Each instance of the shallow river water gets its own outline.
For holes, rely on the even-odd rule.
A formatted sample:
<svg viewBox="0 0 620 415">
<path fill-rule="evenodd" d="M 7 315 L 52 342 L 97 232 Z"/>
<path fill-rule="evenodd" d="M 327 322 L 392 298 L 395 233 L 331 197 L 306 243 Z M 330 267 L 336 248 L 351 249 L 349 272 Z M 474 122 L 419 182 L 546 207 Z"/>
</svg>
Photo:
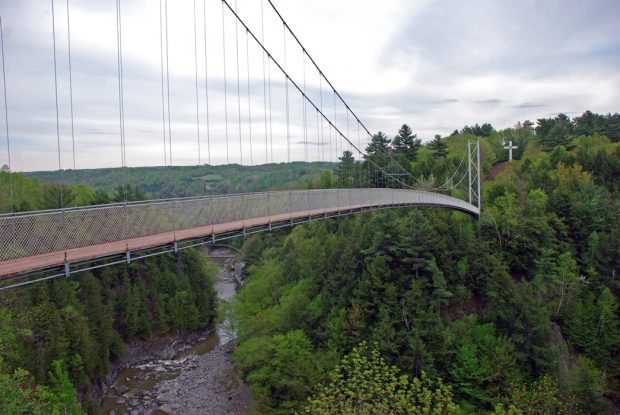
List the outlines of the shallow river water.
<svg viewBox="0 0 620 415">
<path fill-rule="evenodd" d="M 196 342 L 182 347 L 171 360 L 158 359 L 131 366 L 119 372 L 114 383 L 110 388 L 101 402 L 101 415 L 162 415 L 170 412 L 164 412 L 160 408 L 167 409 L 166 400 L 158 390 L 158 385 L 177 378 L 183 370 L 195 367 L 194 362 L 197 356 L 201 356 L 228 342 L 232 338 L 218 326 L 217 330 L 199 338 Z M 219 277 L 216 285 L 219 301 L 227 301 L 233 298 L 236 292 L 237 285 L 233 273 L 237 272 L 239 274 L 243 265 L 229 260 L 218 259 L 219 271 Z"/>
</svg>

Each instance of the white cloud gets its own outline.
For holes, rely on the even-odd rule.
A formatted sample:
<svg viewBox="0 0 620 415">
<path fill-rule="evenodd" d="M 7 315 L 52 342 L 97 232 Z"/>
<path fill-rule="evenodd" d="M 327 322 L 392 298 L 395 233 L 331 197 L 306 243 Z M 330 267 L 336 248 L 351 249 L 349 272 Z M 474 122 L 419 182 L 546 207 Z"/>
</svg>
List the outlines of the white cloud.
<svg viewBox="0 0 620 415">
<path fill-rule="evenodd" d="M 274 2 L 314 59 L 369 129 L 394 134 L 402 123 L 409 123 L 422 138 L 448 133 L 467 124 L 490 122 L 500 129 L 518 122 L 560 112 L 579 113 L 587 108 L 598 112 L 616 112 L 620 106 L 620 75 L 616 74 L 620 61 L 619 3 L 612 0 L 539 2 L 532 0 L 518 2 L 482 0 L 410 1 L 299 0 Z M 262 52 L 224 8 L 225 33 L 222 29 L 222 1 L 197 0 L 197 44 L 201 163 L 208 159 L 205 69 L 209 74 L 209 139 L 212 163 L 219 163 L 230 162 L 240 162 L 239 137 L 249 145 L 251 113 L 253 163 L 265 163 L 265 138 L 269 147 L 273 130 L 274 161 L 288 160 L 284 78 L 273 64 L 267 67 L 271 73 L 272 127 L 265 136 Z M 4 28 L 13 169 L 18 170 L 57 169 L 57 147 L 50 3 L 24 1 L 1 5 Z M 71 8 L 74 105 L 77 168 L 120 165 L 115 13 L 114 1 L 70 0 Z M 164 156 L 158 1 L 122 0 L 126 155 L 129 165 L 163 165 Z M 170 111 L 174 164 L 197 164 L 196 108 L 193 0 L 168 1 L 169 19 Z M 238 12 L 278 61 L 286 67 L 300 87 L 304 89 L 304 58 L 291 36 L 286 37 L 287 52 L 284 56 L 283 27 L 265 0 L 238 0 Z M 65 2 L 56 1 L 61 161 L 64 168 L 72 166 Z M 308 129 L 303 130 L 303 104 L 297 91 L 289 85 L 289 127 L 292 160 L 305 158 L 305 142 L 324 143 L 331 132 L 327 125 L 316 127 L 316 112 L 307 104 Z M 334 113 L 333 98 L 324 82 L 320 96 L 319 77 L 306 58 L 305 91 L 330 117 Z M 341 104 L 337 104 L 337 127 L 345 133 L 348 124 Z M 208 67 L 204 62 L 203 4 L 206 4 Z M 226 75 L 227 103 L 224 107 L 223 32 L 226 38 Z M 237 95 L 237 35 L 239 40 L 239 101 Z M 349 118 L 349 132 L 357 142 L 355 122 Z M 248 115 L 248 67 L 251 102 Z M 0 164 L 6 162 L 5 151 L 0 152 Z M 260 6 L 264 5 L 264 36 Z M 334 145 L 329 158 L 338 158 Z M 228 147 L 226 143 L 226 118 L 228 122 Z M 249 162 L 248 148 L 243 161 Z"/>
</svg>

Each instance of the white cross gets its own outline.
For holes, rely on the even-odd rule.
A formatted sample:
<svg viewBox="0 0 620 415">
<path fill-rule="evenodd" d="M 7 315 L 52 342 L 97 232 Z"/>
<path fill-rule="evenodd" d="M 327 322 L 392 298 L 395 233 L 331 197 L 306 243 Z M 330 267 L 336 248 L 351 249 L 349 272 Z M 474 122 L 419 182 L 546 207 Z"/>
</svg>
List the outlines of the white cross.
<svg viewBox="0 0 620 415">
<path fill-rule="evenodd" d="M 518 148 L 517 146 L 513 146 L 512 142 L 510 139 L 508 146 L 504 141 L 504 149 L 507 149 L 509 152 L 509 161 L 512 161 L 512 150 Z"/>
</svg>

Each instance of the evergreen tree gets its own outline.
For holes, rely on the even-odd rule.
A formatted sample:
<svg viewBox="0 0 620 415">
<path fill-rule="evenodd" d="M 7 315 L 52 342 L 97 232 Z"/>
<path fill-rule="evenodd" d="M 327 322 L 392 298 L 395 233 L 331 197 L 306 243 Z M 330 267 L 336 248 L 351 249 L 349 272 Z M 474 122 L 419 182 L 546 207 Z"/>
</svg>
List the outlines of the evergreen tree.
<svg viewBox="0 0 620 415">
<path fill-rule="evenodd" d="M 438 159 L 439 158 L 444 158 L 447 154 L 447 145 L 444 139 L 439 135 L 435 135 L 433 139 L 428 144 L 429 148 L 432 150 L 432 154 L 434 158 Z"/>
<path fill-rule="evenodd" d="M 355 187 L 355 183 L 357 178 L 355 161 L 352 153 L 348 150 L 343 152 L 342 156 L 339 158 L 340 162 L 337 169 L 338 182 L 340 187 L 344 188 L 348 188 Z"/>
<path fill-rule="evenodd" d="M 370 143 L 366 148 L 366 171 L 369 176 L 368 180 L 372 187 L 386 187 L 388 179 L 384 172 L 388 167 L 388 165 L 390 146 L 390 140 L 383 132 L 379 132 L 373 136 Z"/>
<path fill-rule="evenodd" d="M 409 163 L 416 160 L 418 151 L 421 146 L 421 139 L 418 139 L 407 124 L 403 124 L 392 141 L 392 149 L 397 159 L 403 168 L 409 168 Z"/>
</svg>

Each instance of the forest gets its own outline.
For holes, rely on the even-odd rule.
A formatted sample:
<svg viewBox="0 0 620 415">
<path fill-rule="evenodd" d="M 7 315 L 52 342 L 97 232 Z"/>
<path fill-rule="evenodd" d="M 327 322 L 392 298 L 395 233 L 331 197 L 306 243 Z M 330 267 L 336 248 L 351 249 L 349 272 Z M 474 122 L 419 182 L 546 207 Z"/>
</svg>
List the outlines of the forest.
<svg viewBox="0 0 620 415">
<path fill-rule="evenodd" d="M 196 251 L 190 250 L 176 256 L 170 254 L 152 258 L 125 266 L 115 266 L 81 274 L 77 278 L 55 280 L 5 292 L 0 297 L 0 414 L 99 414 L 99 404 L 91 396 L 92 386 L 107 376 L 111 363 L 120 358 L 126 343 L 133 339 L 146 340 L 171 333 L 183 333 L 210 325 L 215 315 L 216 296 L 213 284 L 217 275 L 215 267 L 206 263 L 204 257 Z"/>
<path fill-rule="evenodd" d="M 370 157 L 382 157 L 384 147 L 415 174 L 435 183 L 456 165 L 465 141 L 480 138 L 484 170 L 482 213 L 479 222 L 462 213 L 445 210 L 402 209 L 370 213 L 299 227 L 282 238 L 270 234 L 248 237 L 243 248 L 251 262 L 247 284 L 237 297 L 234 306 L 239 326 L 236 360 L 241 374 L 252 386 L 259 413 L 367 414 L 442 413 L 549 414 L 588 414 L 611 413 L 620 401 L 620 318 L 617 307 L 620 296 L 620 155 L 618 114 L 602 116 L 588 112 L 571 120 L 564 115 L 496 132 L 490 125 L 466 127 L 445 138 L 437 136 L 424 146 L 406 125 L 392 139 L 378 132 L 367 150 Z M 507 163 L 502 141 L 510 139 L 519 147 L 514 162 Z M 345 154 L 336 176 L 346 184 L 352 161 Z"/>
<path fill-rule="evenodd" d="M 283 181 L 285 166 L 271 174 L 265 165 L 259 181 L 253 168 L 236 166 L 239 190 L 261 190 L 264 183 L 277 183 L 272 189 L 401 185 L 371 166 L 372 162 L 390 172 L 404 167 L 418 186 L 431 188 L 446 181 L 459 164 L 467 140 L 480 140 L 483 174 L 482 214 L 479 219 L 444 209 L 403 208 L 361 213 L 236 240 L 249 265 L 246 283 L 232 304 L 238 344 L 234 357 L 240 376 L 251 386 L 256 413 L 297 414 L 610 414 L 620 406 L 620 161 L 620 115 L 586 113 L 572 119 L 562 114 L 498 131 L 489 124 L 466 126 L 446 137 L 437 136 L 423 143 L 406 124 L 392 137 L 378 132 L 367 147 L 367 160 L 356 160 L 344 151 L 339 163 L 312 166 L 296 163 L 294 179 Z M 92 385 L 106 374 L 111 363 L 120 357 L 125 342 L 205 327 L 215 316 L 214 271 L 196 251 L 169 255 L 1 293 L 0 298 L 0 413 L 97 413 L 97 406 L 90 396 Z M 0 171 L 0 211 L 6 212 L 169 196 L 163 183 L 148 189 L 137 177 L 116 188 L 79 179 L 58 185 L 54 176 L 20 174 Z M 225 173 L 203 165 L 166 176 L 169 182 Z M 509 139 L 518 147 L 510 163 L 502 144 Z M 456 187 L 451 194 L 463 197 L 462 190 Z M 204 181 L 195 194 L 205 192 Z"/>
</svg>

